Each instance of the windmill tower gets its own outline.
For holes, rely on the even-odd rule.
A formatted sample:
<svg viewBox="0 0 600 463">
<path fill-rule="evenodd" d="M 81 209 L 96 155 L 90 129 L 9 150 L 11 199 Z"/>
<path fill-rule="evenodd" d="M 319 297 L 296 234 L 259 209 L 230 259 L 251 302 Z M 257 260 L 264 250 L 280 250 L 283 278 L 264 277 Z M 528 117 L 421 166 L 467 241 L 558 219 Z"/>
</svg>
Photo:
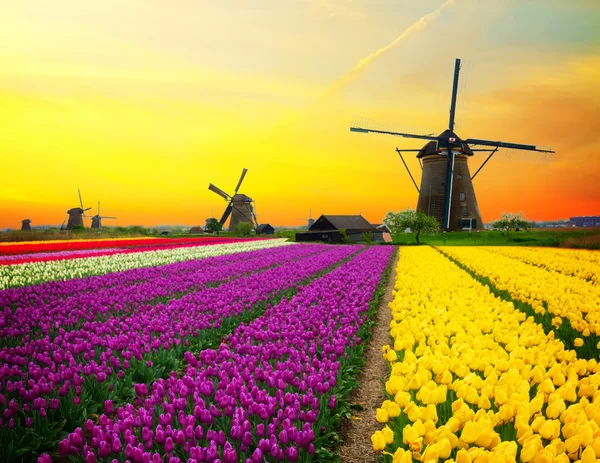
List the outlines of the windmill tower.
<svg viewBox="0 0 600 463">
<path fill-rule="evenodd" d="M 100 213 L 100 201 L 98 201 L 98 207 L 97 214 L 93 216 L 92 217 L 92 223 L 91 228 L 94 229 L 101 229 L 102 227 L 102 219 L 116 219 L 116 217 L 105 216 L 101 216 Z"/>
<path fill-rule="evenodd" d="M 416 211 L 421 211 L 437 219 L 443 230 L 484 229 L 472 181 L 493 155 L 500 149 L 518 150 L 522 152 L 533 152 L 543 158 L 555 152 L 548 148 L 538 148 L 537 146 L 473 138 L 462 139 L 454 132 L 456 104 L 460 67 L 460 59 L 456 59 L 455 64 L 448 129 L 437 136 L 432 135 L 390 131 L 386 128 L 374 127 L 373 124 L 360 121 L 352 124 L 350 131 L 365 133 L 377 133 L 429 141 L 420 149 L 402 150 L 416 152 L 422 169 L 421 186 L 418 187 L 399 149 L 396 149 L 419 194 Z M 471 177 L 467 161 L 476 152 L 489 152 L 488 157 Z M 473 149 L 472 146 L 483 147 Z"/>
<path fill-rule="evenodd" d="M 208 189 L 214 192 L 226 200 L 228 204 L 219 222 L 224 226 L 230 215 L 232 216 L 229 224 L 229 231 L 233 232 L 238 223 L 246 222 L 252 224 L 255 230 L 258 226 L 253 206 L 253 199 L 244 194 L 239 194 L 238 191 L 246 174 L 249 169 L 244 168 L 233 195 L 228 194 L 211 183 L 209 185 Z"/>
<path fill-rule="evenodd" d="M 21 231 L 31 231 L 31 219 L 24 219 L 23 221 L 22 219 L 22 224 Z"/>
<path fill-rule="evenodd" d="M 80 204 L 80 207 L 72 208 L 67 211 L 68 216 L 68 220 L 66 228 L 68 230 L 72 230 L 74 226 L 84 226 L 83 218 L 85 217 L 85 211 L 92 209 L 90 208 L 84 208 L 83 205 L 79 187 L 78 192 Z"/>
</svg>

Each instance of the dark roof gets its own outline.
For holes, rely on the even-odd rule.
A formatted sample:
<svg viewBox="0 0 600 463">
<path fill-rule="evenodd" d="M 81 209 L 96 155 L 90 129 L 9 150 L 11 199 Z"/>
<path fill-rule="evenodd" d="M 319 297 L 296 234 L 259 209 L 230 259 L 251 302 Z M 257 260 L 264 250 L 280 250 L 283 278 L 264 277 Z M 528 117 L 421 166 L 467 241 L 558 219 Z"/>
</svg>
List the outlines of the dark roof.
<svg viewBox="0 0 600 463">
<path fill-rule="evenodd" d="M 463 142 L 455 133 L 450 131 L 451 130 L 447 130 L 438 135 L 438 141 L 431 141 L 424 145 L 417 155 L 417 158 L 421 158 L 425 156 L 434 155 L 438 154 L 438 143 L 440 147 L 447 147 L 451 137 L 456 139 L 456 141 L 462 144 L 462 148 L 463 154 L 470 156 L 474 154 L 468 144 Z"/>
<path fill-rule="evenodd" d="M 273 229 L 273 228 L 270 224 L 266 223 L 268 224 L 261 224 L 257 227 L 257 231 L 262 231 L 267 228 L 269 228 Z"/>
<path fill-rule="evenodd" d="M 321 215 L 309 229 L 312 231 L 314 226 L 321 224 L 323 219 L 330 223 L 334 229 L 339 230 L 343 229 L 348 230 L 356 230 L 373 231 L 374 227 L 363 217 L 360 215 Z"/>
</svg>

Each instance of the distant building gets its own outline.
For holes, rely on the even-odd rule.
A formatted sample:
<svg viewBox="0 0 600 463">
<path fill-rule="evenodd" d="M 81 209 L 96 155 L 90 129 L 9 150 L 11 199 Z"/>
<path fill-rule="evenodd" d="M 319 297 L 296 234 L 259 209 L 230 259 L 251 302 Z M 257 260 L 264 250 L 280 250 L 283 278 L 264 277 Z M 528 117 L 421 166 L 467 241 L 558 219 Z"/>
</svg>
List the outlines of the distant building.
<svg viewBox="0 0 600 463">
<path fill-rule="evenodd" d="M 296 234 L 296 241 L 300 242 L 311 241 L 324 241 L 330 243 L 342 243 L 344 238 L 342 232 L 343 230 L 352 242 L 361 242 L 364 233 L 371 233 L 374 242 L 383 242 L 383 231 L 376 228 L 371 224 L 361 215 L 321 215 L 310 227 L 308 231 Z"/>
<path fill-rule="evenodd" d="M 196 227 L 192 227 L 189 232 L 191 234 L 202 234 L 204 233 L 204 229 L 203 228 L 199 226 L 194 226 Z"/>
<path fill-rule="evenodd" d="M 580 227 L 600 227 L 600 216 L 580 216 L 578 217 L 571 217 L 569 221 L 569 226 Z"/>
<path fill-rule="evenodd" d="M 268 224 L 261 224 L 257 227 L 257 231 L 256 229 L 257 234 L 267 234 L 271 235 L 274 234 L 274 229 L 271 225 L 267 223 Z"/>
</svg>

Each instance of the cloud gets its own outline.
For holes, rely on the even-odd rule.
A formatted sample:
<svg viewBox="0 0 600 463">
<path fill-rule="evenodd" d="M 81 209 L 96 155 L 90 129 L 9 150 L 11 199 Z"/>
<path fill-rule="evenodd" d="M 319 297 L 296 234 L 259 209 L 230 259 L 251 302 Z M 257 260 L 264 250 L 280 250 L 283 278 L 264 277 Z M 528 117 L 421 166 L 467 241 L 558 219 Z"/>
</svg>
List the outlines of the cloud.
<svg viewBox="0 0 600 463">
<path fill-rule="evenodd" d="M 423 30 L 440 16 L 444 10 L 455 5 L 456 0 L 447 0 L 442 5 L 432 12 L 425 15 L 406 29 L 390 43 L 382 47 L 365 57 L 360 59 L 354 67 L 346 74 L 332 84 L 328 89 L 326 94 L 330 94 L 335 92 L 357 79 L 365 71 L 372 61 L 395 47 L 406 38 L 415 33 Z"/>
</svg>

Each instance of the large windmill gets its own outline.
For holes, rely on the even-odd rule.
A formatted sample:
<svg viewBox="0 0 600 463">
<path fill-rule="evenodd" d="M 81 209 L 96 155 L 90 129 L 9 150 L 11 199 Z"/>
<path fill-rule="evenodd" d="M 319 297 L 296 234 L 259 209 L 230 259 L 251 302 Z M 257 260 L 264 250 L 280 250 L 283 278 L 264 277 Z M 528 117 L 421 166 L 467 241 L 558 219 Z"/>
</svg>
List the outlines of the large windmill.
<svg viewBox="0 0 600 463">
<path fill-rule="evenodd" d="M 68 217 L 68 221 L 66 227 L 67 230 L 71 230 L 75 226 L 84 226 L 83 219 L 85 217 L 85 211 L 90 210 L 92 207 L 84 208 L 83 205 L 82 199 L 79 187 L 78 190 L 78 194 L 80 203 L 80 207 L 72 208 L 67 211 Z M 65 226 L 63 221 L 63 226 L 61 226 L 61 230 Z"/>
<path fill-rule="evenodd" d="M 421 183 L 419 188 L 405 162 L 400 149 L 396 148 L 419 194 L 417 209 L 437 218 L 443 230 L 482 229 L 483 225 L 473 186 L 472 180 L 499 149 L 521 150 L 534 153 L 543 158 L 555 152 L 548 148 L 540 148 L 536 146 L 474 138 L 461 139 L 454 131 L 456 104 L 460 67 L 460 59 L 456 59 L 455 66 L 448 129 L 438 135 L 397 132 L 360 121 L 352 124 L 350 131 L 366 133 L 370 132 L 425 140 L 429 142 L 420 149 L 401 150 L 416 152 L 422 169 Z M 490 153 L 472 177 L 467 162 L 468 158 L 478 151 Z"/>
<path fill-rule="evenodd" d="M 98 207 L 97 214 L 91 217 L 92 221 L 92 223 L 91 228 L 96 229 L 101 229 L 102 227 L 102 219 L 116 219 L 116 217 L 105 216 L 101 216 L 100 213 L 100 201 L 98 201 Z"/>
<path fill-rule="evenodd" d="M 244 194 L 239 194 L 238 191 L 246 174 L 249 169 L 244 168 L 233 195 L 228 194 L 211 183 L 210 183 L 208 188 L 226 200 L 228 204 L 219 222 L 224 226 L 230 215 L 232 216 L 229 224 L 229 231 L 233 232 L 238 223 L 245 222 L 252 224 L 255 230 L 258 226 L 253 206 L 253 199 Z"/>
</svg>

